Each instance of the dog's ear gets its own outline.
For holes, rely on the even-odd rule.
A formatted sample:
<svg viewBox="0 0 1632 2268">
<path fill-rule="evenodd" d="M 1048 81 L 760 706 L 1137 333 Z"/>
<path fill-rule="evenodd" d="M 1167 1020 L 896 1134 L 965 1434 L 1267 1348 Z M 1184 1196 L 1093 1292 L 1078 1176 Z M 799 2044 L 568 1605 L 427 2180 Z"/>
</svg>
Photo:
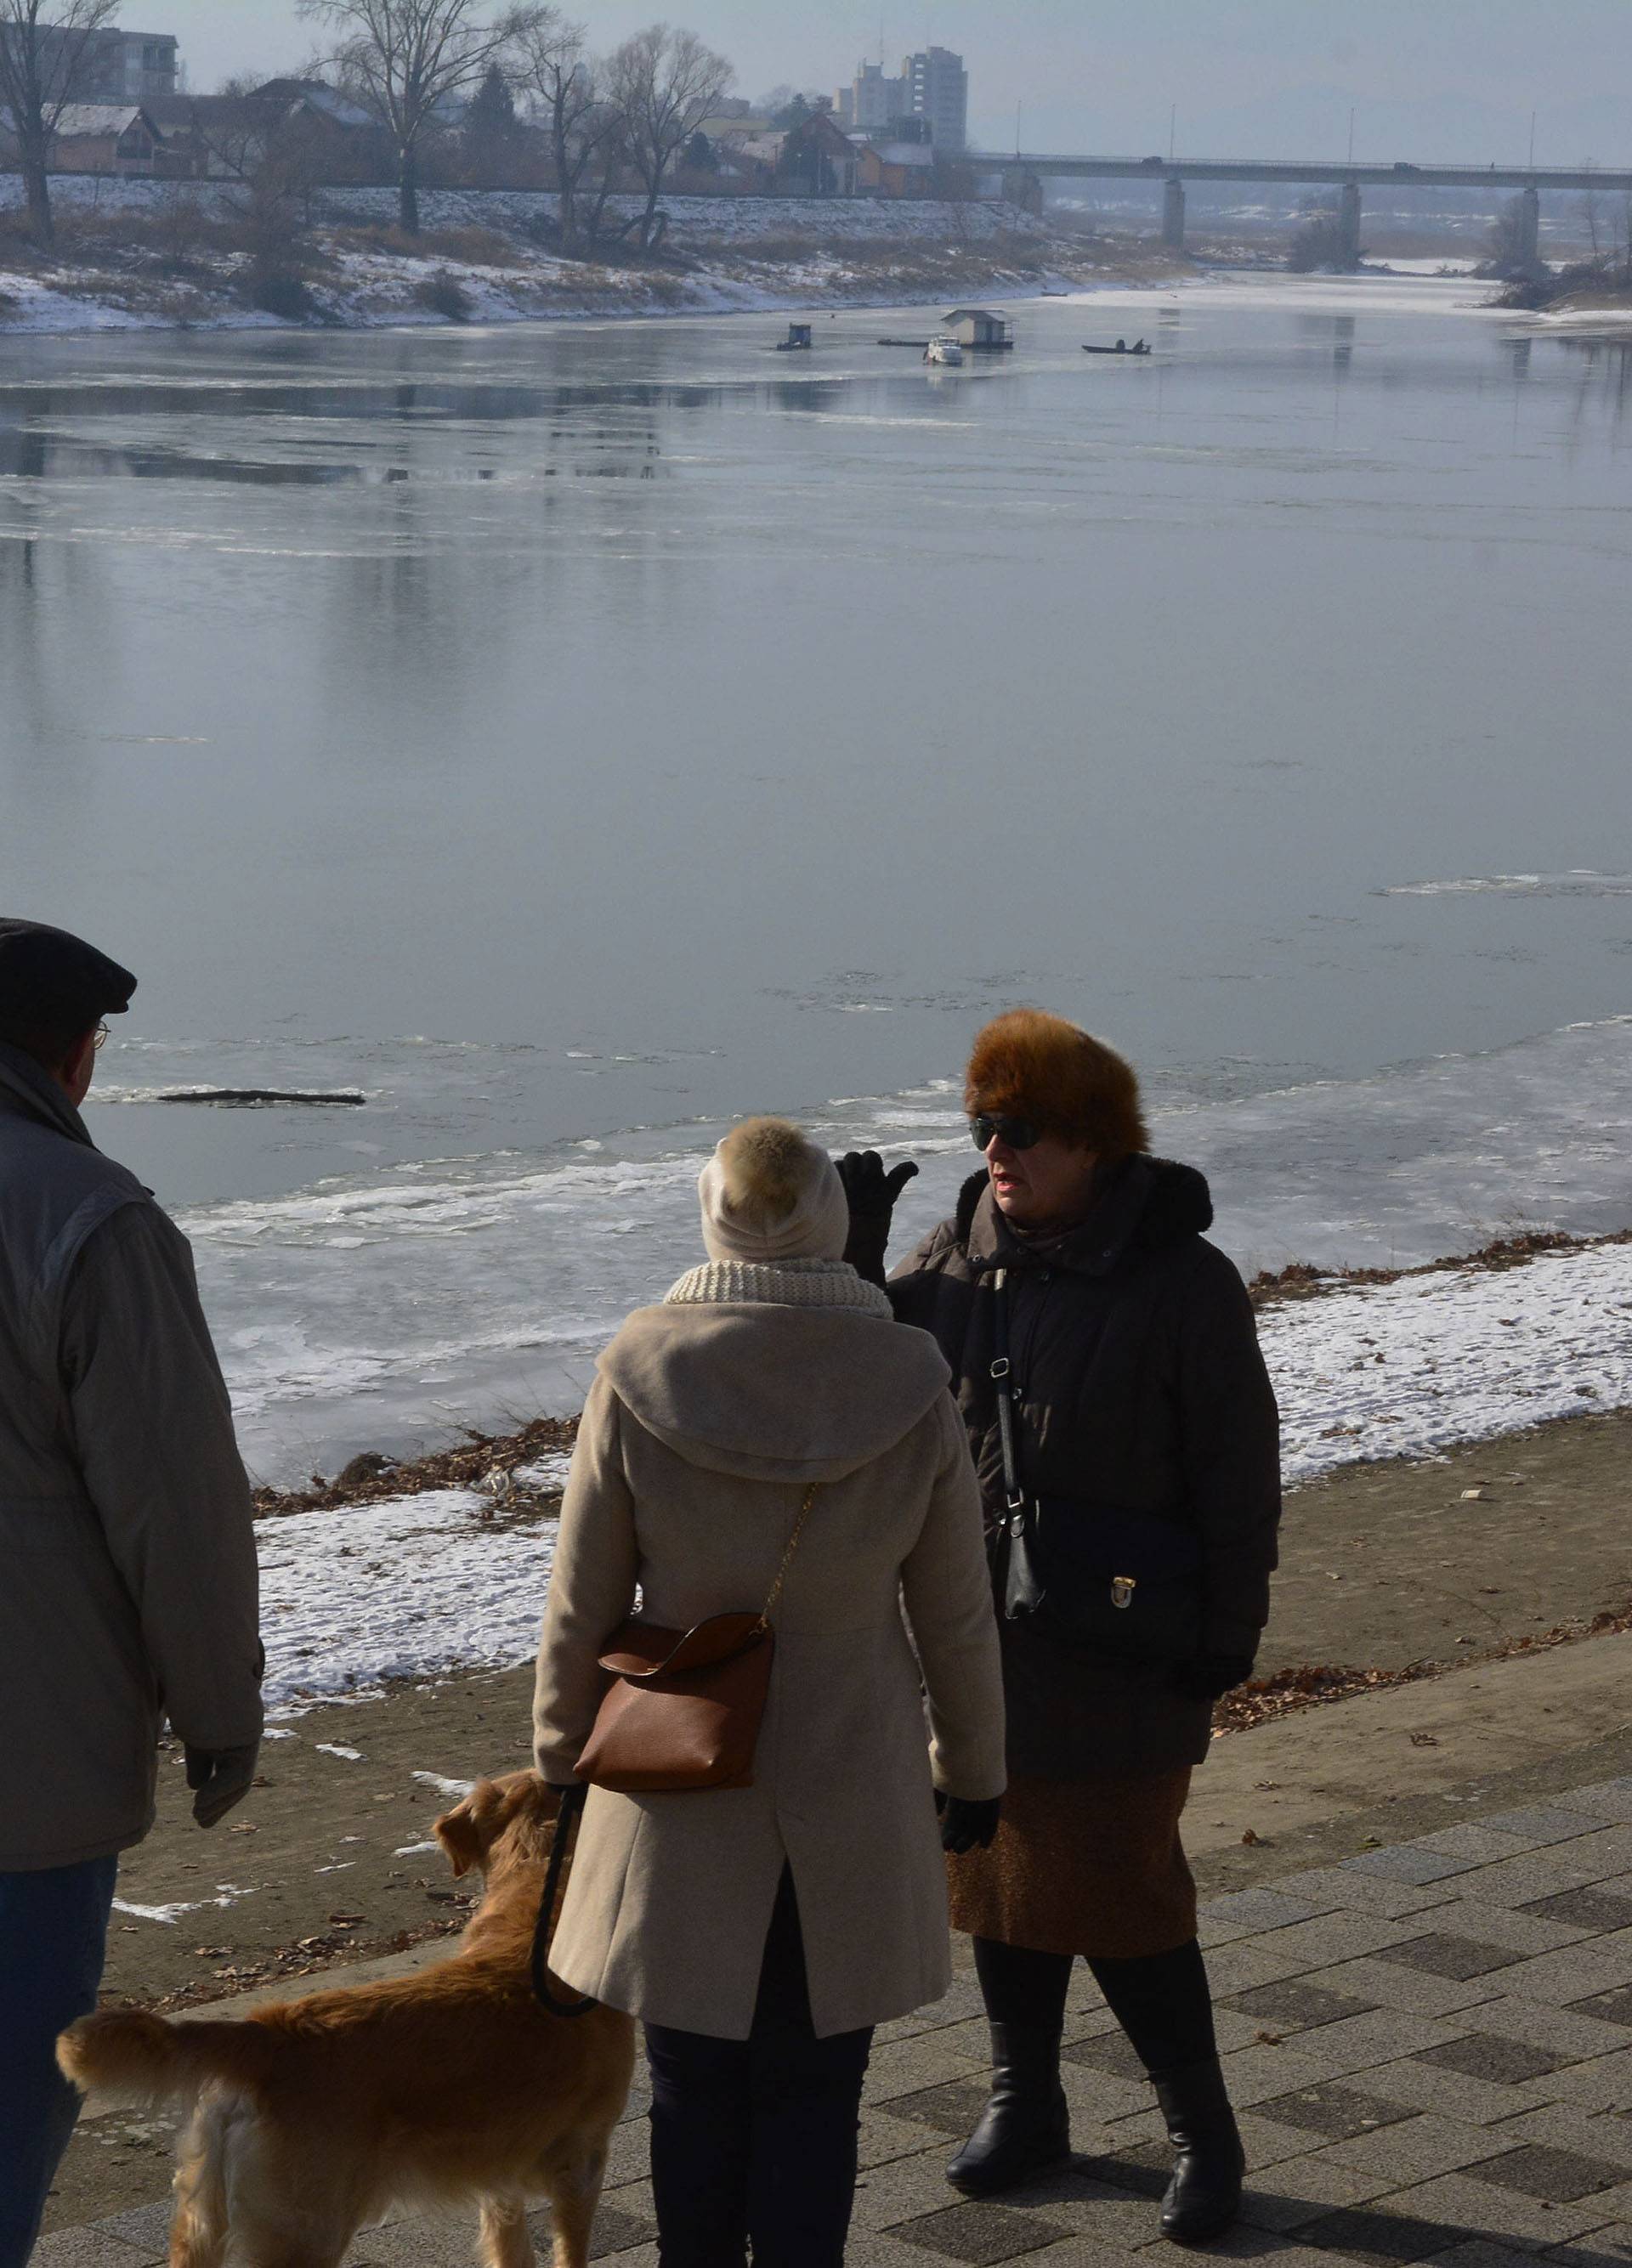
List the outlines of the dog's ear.
<svg viewBox="0 0 1632 2268">
<path fill-rule="evenodd" d="M 454 1809 L 433 1821 L 433 1833 L 448 1858 L 456 1880 L 480 1864 L 484 1852 L 484 1843 L 473 1815 L 474 1796 L 465 1798 Z"/>
</svg>

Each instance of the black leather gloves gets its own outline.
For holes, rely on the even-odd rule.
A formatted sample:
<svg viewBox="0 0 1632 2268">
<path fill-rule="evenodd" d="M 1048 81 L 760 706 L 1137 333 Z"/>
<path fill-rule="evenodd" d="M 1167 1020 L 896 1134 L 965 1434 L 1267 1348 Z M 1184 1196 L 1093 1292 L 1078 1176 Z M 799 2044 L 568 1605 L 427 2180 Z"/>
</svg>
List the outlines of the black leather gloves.
<svg viewBox="0 0 1632 2268">
<path fill-rule="evenodd" d="M 216 1751 L 184 1747 L 187 1786 L 195 1791 L 192 1814 L 199 1827 L 213 1828 L 247 1793 L 255 1778 L 259 1746 L 257 1742 Z"/>
<path fill-rule="evenodd" d="M 943 1851 L 960 1855 L 976 1847 L 986 1848 L 992 1843 L 999 1827 L 1001 1798 L 973 1800 L 937 1793 L 937 1805 L 941 1816 L 941 1839 Z"/>
<path fill-rule="evenodd" d="M 1248 1681 L 1254 1667 L 1252 1657 L 1207 1653 L 1177 1666 L 1171 1675 L 1172 1688 L 1187 1699 L 1213 1701 Z"/>
<path fill-rule="evenodd" d="M 836 1166 L 850 1209 L 850 1231 L 843 1256 L 864 1278 L 882 1286 L 884 1282 L 884 1260 L 894 1206 L 906 1183 L 919 1173 L 917 1163 L 908 1159 L 886 1174 L 880 1153 L 871 1150 L 848 1153 Z"/>
</svg>

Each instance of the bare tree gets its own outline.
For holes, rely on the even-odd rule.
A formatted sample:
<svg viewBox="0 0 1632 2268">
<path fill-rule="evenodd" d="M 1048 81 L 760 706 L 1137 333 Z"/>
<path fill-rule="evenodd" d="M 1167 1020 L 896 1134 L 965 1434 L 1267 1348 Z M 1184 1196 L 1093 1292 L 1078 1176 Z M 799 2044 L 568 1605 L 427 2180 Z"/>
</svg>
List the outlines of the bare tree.
<svg viewBox="0 0 1632 2268">
<path fill-rule="evenodd" d="M 550 138 L 558 193 L 561 250 L 572 255 L 587 238 L 580 215 L 580 197 L 592 180 L 598 181 L 598 196 L 591 207 L 590 249 L 599 232 L 599 223 L 616 172 L 621 120 L 602 90 L 603 70 L 587 55 L 585 26 L 570 21 L 553 7 L 543 11 L 545 18 L 521 40 L 515 69 L 518 82 L 536 104 Z"/>
<path fill-rule="evenodd" d="M 417 186 L 421 145 L 440 111 L 481 84 L 491 66 L 510 62 L 520 44 L 550 11 L 533 0 L 512 0 L 493 9 L 479 0 L 298 0 L 302 14 L 326 22 L 340 35 L 334 60 L 363 89 L 391 134 L 397 160 L 400 225 L 408 234 L 419 232 Z"/>
<path fill-rule="evenodd" d="M 609 94 L 620 119 L 628 161 L 646 192 L 645 208 L 638 224 L 642 247 L 651 245 L 663 182 L 676 157 L 726 93 L 735 77 L 733 65 L 694 34 L 658 22 L 630 38 L 612 55 L 609 68 Z"/>
<path fill-rule="evenodd" d="M 52 146 L 63 110 L 70 102 L 83 99 L 91 51 L 97 34 L 117 13 L 117 0 L 0 0 L 0 104 L 9 112 L 25 186 L 30 234 L 40 247 L 50 247 L 54 234 L 48 170 Z"/>
</svg>

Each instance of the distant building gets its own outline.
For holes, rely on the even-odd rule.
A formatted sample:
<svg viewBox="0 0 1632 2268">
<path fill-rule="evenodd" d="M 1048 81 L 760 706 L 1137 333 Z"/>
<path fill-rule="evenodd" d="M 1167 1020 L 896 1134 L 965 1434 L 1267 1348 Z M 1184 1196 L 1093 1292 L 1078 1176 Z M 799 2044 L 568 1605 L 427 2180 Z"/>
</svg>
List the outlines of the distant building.
<svg viewBox="0 0 1632 2268">
<path fill-rule="evenodd" d="M 78 54 L 78 61 L 69 92 L 75 99 L 88 103 L 140 104 L 175 93 L 179 67 L 179 42 L 174 35 L 127 32 L 109 27 L 81 34 L 46 24 L 38 30 L 39 50 L 48 87 L 64 69 L 66 61 Z M 0 26 L 0 37 L 17 38 L 15 25 Z"/>
<path fill-rule="evenodd" d="M 935 153 L 927 140 L 900 141 L 879 139 L 860 144 L 859 187 L 862 194 L 894 198 L 930 196 L 934 193 Z"/>
<path fill-rule="evenodd" d="M 831 111 L 814 112 L 792 129 L 747 137 L 733 146 L 732 153 L 754 187 L 763 193 L 809 197 L 853 197 L 859 192 L 862 152 L 840 129 Z"/>
<path fill-rule="evenodd" d="M 838 91 L 834 107 L 838 122 L 847 131 L 873 135 L 889 130 L 892 121 L 911 110 L 910 92 L 905 76 L 888 76 L 882 63 L 860 63 L 852 83 Z"/>
<path fill-rule="evenodd" d="M 906 57 L 902 71 L 909 97 L 903 108 L 928 121 L 931 139 L 938 150 L 949 153 L 964 150 L 967 137 L 968 77 L 961 55 L 934 46 Z"/>
<path fill-rule="evenodd" d="M 996 310 L 959 307 L 948 312 L 942 321 L 942 331 L 965 347 L 980 350 L 1001 350 L 1013 345 L 1012 326 L 1007 318 Z"/>
<path fill-rule="evenodd" d="M 139 105 L 77 103 L 63 107 L 47 153 L 47 166 L 51 172 L 144 176 L 166 171 L 165 136 L 152 117 Z M 10 112 L 0 109 L 0 156 L 16 163 L 17 141 Z"/>
</svg>

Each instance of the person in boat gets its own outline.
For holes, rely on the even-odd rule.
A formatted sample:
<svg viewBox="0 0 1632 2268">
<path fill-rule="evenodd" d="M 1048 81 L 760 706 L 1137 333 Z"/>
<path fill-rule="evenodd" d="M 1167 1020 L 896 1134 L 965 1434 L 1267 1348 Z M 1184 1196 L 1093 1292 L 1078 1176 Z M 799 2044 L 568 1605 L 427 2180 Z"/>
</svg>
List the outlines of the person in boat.
<svg viewBox="0 0 1632 2268">
<path fill-rule="evenodd" d="M 1150 1155 L 1136 1076 L 1123 1057 L 1065 1018 L 1019 1009 L 990 1022 L 975 1039 L 963 1098 L 984 1167 L 964 1184 L 956 1211 L 896 1268 L 887 1286 L 898 1321 L 929 1331 L 951 1365 L 992 1539 L 1004 1669 L 1008 1789 L 993 1844 L 950 1862 L 953 1926 L 970 1933 L 991 2029 L 994 2080 L 988 2106 L 947 2173 L 966 2195 L 995 2196 L 1065 2159 L 1071 2145 L 1060 2043 L 1074 1960 L 1082 1955 L 1154 2084 L 1178 2162 L 1161 2211 L 1164 2235 L 1200 2242 L 1228 2228 L 1239 2209 L 1244 2154 L 1219 2063 L 1193 1880 L 1178 1832 L 1193 1769 L 1208 1753 L 1214 1702 L 1248 1678 L 1267 1610 L 1281 1507 L 1277 1412 L 1245 1289 L 1231 1260 L 1204 1238 L 1213 1205 L 1200 1172 Z M 913 1166 L 885 1169 L 871 1152 L 842 1161 L 853 1215 L 847 1253 L 860 1271 L 882 1283 L 890 1210 Z M 1025 1504 L 1024 1557 L 1016 1564 L 1008 1506 Z M 1040 1580 L 1045 1596 L 1015 1588 L 1016 1568 Z"/>
<path fill-rule="evenodd" d="M 1115 351 L 1119 353 L 1126 351 L 1126 343 L 1125 338 L 1119 336 L 1115 342 Z"/>
</svg>

